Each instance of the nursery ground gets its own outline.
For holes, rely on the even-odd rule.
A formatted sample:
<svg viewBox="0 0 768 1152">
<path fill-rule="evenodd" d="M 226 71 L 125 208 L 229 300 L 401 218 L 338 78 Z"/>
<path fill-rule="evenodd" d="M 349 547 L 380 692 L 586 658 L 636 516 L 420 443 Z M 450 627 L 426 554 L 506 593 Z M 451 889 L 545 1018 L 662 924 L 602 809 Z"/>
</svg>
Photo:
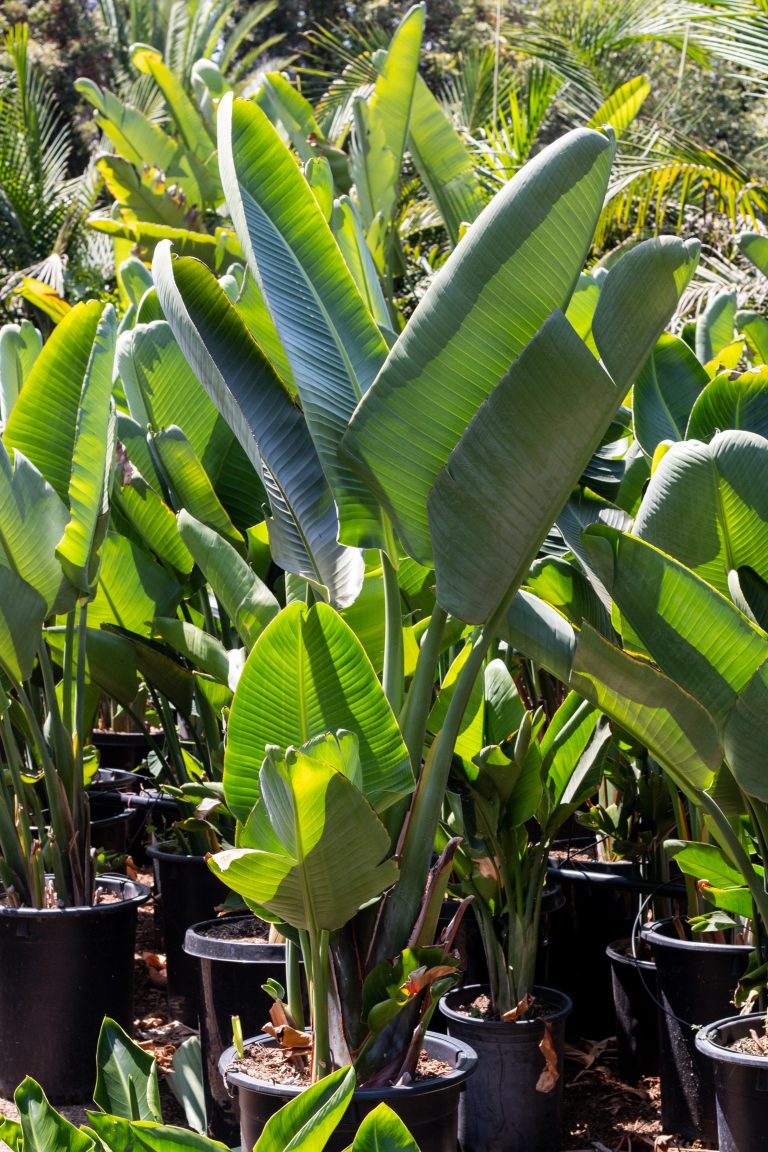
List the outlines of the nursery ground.
<svg viewBox="0 0 768 1152">
<path fill-rule="evenodd" d="M 657 1078 L 648 1078 L 633 1086 L 625 1084 L 615 1075 L 615 1048 L 611 1038 L 585 1039 L 568 1046 L 564 1106 L 563 1152 L 682 1152 L 689 1147 L 701 1149 L 700 1143 L 689 1146 L 662 1132 L 659 1117 L 659 1083 Z M 162 970 L 156 966 L 162 955 L 162 943 L 155 920 L 152 902 L 140 909 L 135 962 L 135 1034 L 140 1043 L 156 1056 L 161 1074 L 161 1095 L 165 1120 L 170 1123 L 184 1124 L 183 1113 L 168 1085 L 173 1054 L 176 1048 L 191 1033 L 191 1029 L 169 1019 L 166 1000 L 162 985 Z M 82 1123 L 90 1102 L 60 1109 L 74 1123 Z M 12 1101 L 0 1097 L 0 1113 L 10 1117 L 18 1115 Z M 152 885 L 153 874 L 141 872 L 137 879 Z M 6 1146 L 0 1140 L 0 1148 L 5 1152 Z"/>
</svg>

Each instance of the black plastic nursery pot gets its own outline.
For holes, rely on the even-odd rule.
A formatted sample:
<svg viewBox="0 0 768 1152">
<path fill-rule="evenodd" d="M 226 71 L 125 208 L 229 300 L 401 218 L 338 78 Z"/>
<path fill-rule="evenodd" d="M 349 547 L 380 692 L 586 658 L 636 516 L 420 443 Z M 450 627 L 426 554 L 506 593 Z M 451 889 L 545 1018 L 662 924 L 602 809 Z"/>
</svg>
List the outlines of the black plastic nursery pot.
<svg viewBox="0 0 768 1152">
<path fill-rule="evenodd" d="M 117 768 L 101 767 L 96 770 L 92 779 L 88 782 L 87 789 L 89 793 L 139 793 L 143 777 L 137 775 L 133 772 Z"/>
<path fill-rule="evenodd" d="M 641 1077 L 659 1075 L 659 1043 L 656 1005 L 657 989 L 655 961 L 632 953 L 632 939 L 626 938 L 610 944 L 606 950 L 610 963 L 616 1025 L 618 1073 L 626 1083 L 635 1084 Z M 638 940 L 636 947 L 640 952 L 644 948 Z"/>
<path fill-rule="evenodd" d="M 140 832 L 141 816 L 137 810 L 125 807 L 121 795 L 113 793 L 94 793 L 89 795 L 91 844 L 94 848 L 107 852 L 123 855 L 131 854 L 134 839 Z"/>
<path fill-rule="evenodd" d="M 457 1143 L 459 1100 L 466 1082 L 475 1071 L 477 1056 L 470 1046 L 457 1039 L 428 1032 L 425 1038 L 425 1049 L 429 1057 L 447 1062 L 454 1070 L 442 1076 L 413 1082 L 406 1086 L 356 1090 L 344 1116 L 325 1147 L 326 1152 L 342 1152 L 350 1147 L 360 1123 L 382 1101 L 393 1109 L 409 1129 L 421 1152 L 456 1152 Z M 269 1118 L 282 1106 L 301 1092 L 302 1088 L 257 1080 L 230 1067 L 237 1056 L 233 1046 L 222 1053 L 219 1068 L 231 1091 L 236 1092 L 239 1098 L 241 1147 L 245 1149 L 253 1148 Z M 256 1043 L 274 1045 L 275 1041 L 270 1036 L 258 1036 L 245 1041 L 245 1046 Z"/>
<path fill-rule="evenodd" d="M 710 943 L 704 937 L 693 938 L 687 924 L 669 919 L 644 926 L 641 931 L 642 938 L 651 946 L 657 968 L 660 1051 L 661 1112 L 663 1130 L 691 1140 L 698 1138 L 706 1146 L 714 1146 L 717 1138 L 717 1127 L 713 1065 L 696 1050 L 695 1032 L 710 1021 L 723 1018 L 732 1007 L 732 998 L 737 984 L 746 969 L 751 949 L 749 945 Z M 677 929 L 681 924 L 686 938 L 681 939 Z"/>
<path fill-rule="evenodd" d="M 232 1015 L 239 1015 L 244 1034 L 256 1034 L 268 1019 L 272 999 L 261 988 L 269 977 L 285 984 L 285 944 L 260 940 L 222 939 L 210 934 L 221 929 L 222 925 L 235 926 L 255 925 L 261 923 L 249 914 L 244 916 L 227 917 L 196 924 L 186 931 L 183 950 L 197 965 L 200 1036 L 209 1135 L 231 1147 L 239 1142 L 239 1114 L 236 1095 L 230 1095 L 218 1071 L 220 1056 L 232 1043 Z"/>
<path fill-rule="evenodd" d="M 699 1053 L 710 1062 L 714 1072 L 718 1137 L 719 1152 L 768 1152 L 768 1057 L 734 1051 L 728 1046 L 750 1035 L 752 1029 L 760 1036 L 765 1034 L 766 1016 L 762 1014 L 726 1018 L 704 1027 L 696 1034 L 696 1046 Z"/>
<path fill-rule="evenodd" d="M 133 964 L 138 907 L 150 898 L 149 888 L 122 876 L 99 876 L 98 887 L 120 897 L 119 902 L 87 907 L 44 910 L 0 907 L 0 1093 L 8 1099 L 27 1074 L 35 1078 L 55 1105 L 90 1100 L 94 1085 L 96 1044 L 103 1019 L 108 1014 L 130 1033 L 133 1020 Z"/>
<path fill-rule="evenodd" d="M 184 952 L 184 940 L 187 929 L 195 923 L 214 918 L 218 907 L 226 898 L 230 890 L 210 871 L 203 856 L 185 855 L 173 851 L 175 845 L 170 841 L 148 847 L 147 853 L 153 861 L 167 965 L 167 996 L 171 1017 L 191 1027 L 197 1027 L 199 1008 L 197 967 L 195 960 Z"/>
<path fill-rule="evenodd" d="M 548 982 L 572 997 L 574 1008 L 568 1023 L 568 1034 L 596 1039 L 614 1034 L 614 1015 L 610 966 L 605 950 L 612 941 L 631 935 L 641 896 L 633 887 L 623 887 L 623 881 L 639 877 L 639 868 L 634 861 L 603 861 L 553 857 L 549 873 L 550 882 L 561 886 L 565 901 L 563 909 L 551 923 Z M 574 845 L 574 850 L 589 848 L 590 844 Z"/>
<path fill-rule="evenodd" d="M 465 1089 L 459 1108 L 459 1141 L 462 1152 L 556 1152 L 560 1149 L 565 1036 L 565 1022 L 572 1009 L 571 998 L 555 990 L 538 986 L 533 990 L 538 1000 L 552 1008 L 540 1019 L 509 1022 L 473 1018 L 460 1011 L 481 994 L 489 992 L 487 986 L 468 986 L 449 993 L 440 1001 L 440 1011 L 447 1017 L 449 1037 L 466 1043 L 477 1052 L 478 1064 L 476 1073 Z M 539 1047 L 545 1033 L 545 1022 L 550 1025 L 552 1042 L 556 1051 L 559 1076 L 554 1088 L 547 1092 L 537 1091 L 536 1085 L 545 1067 L 545 1059 Z"/>
<path fill-rule="evenodd" d="M 143 732 L 119 732 L 96 729 L 91 734 L 91 742 L 99 751 L 101 767 L 120 769 L 130 772 L 147 756 L 152 747 Z"/>
</svg>

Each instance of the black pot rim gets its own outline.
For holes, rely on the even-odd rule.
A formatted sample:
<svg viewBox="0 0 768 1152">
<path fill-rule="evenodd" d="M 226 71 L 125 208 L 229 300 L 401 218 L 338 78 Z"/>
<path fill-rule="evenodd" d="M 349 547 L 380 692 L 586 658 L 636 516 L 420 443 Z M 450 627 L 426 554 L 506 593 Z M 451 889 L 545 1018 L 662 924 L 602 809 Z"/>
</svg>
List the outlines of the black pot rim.
<svg viewBox="0 0 768 1152">
<path fill-rule="evenodd" d="M 65 917 L 69 919 L 118 913 L 128 907 L 138 908 L 149 900 L 152 894 L 150 888 L 138 881 L 130 880 L 120 874 L 102 874 L 97 878 L 96 886 L 103 886 L 112 891 L 117 889 L 124 898 L 118 903 L 89 906 L 79 906 L 42 909 L 27 907 L 11 908 L 0 905 L 0 916 L 21 918 L 50 917 Z"/>
<path fill-rule="evenodd" d="M 679 950 L 695 951 L 705 949 L 720 953 L 743 954 L 748 954 L 754 950 L 750 944 L 721 944 L 704 939 L 682 940 L 676 934 L 668 936 L 661 930 L 662 926 L 670 925 L 674 922 L 673 918 L 667 918 L 641 926 L 640 933 L 643 939 L 653 947 L 661 947 Z"/>
<path fill-rule="evenodd" d="M 216 960 L 235 963 L 285 963 L 285 945 L 277 942 L 261 941 L 239 941 L 235 939 L 220 939 L 204 934 L 199 930 L 225 922 L 229 923 L 259 918 L 250 913 L 216 918 L 196 923 L 187 929 L 182 947 L 186 954 L 203 959 Z"/>
<path fill-rule="evenodd" d="M 768 1056 L 758 1056 L 746 1053 L 736 1052 L 718 1043 L 715 1038 L 720 1029 L 736 1025 L 745 1035 L 753 1027 L 765 1027 L 766 1013 L 757 1013 L 752 1015 L 727 1017 L 706 1025 L 696 1032 L 695 1043 L 698 1051 L 711 1059 L 724 1063 L 764 1070 L 768 1068 Z"/>
<path fill-rule="evenodd" d="M 461 996 L 466 993 L 472 993 L 473 997 L 489 990 L 489 984 L 477 984 L 475 985 L 466 985 L 445 994 L 439 1002 L 439 1010 L 447 1019 L 462 1022 L 470 1022 L 484 1029 L 492 1030 L 521 1032 L 525 1029 L 538 1029 L 544 1021 L 552 1023 L 567 1018 L 573 1010 L 573 1002 L 566 993 L 545 986 L 535 985 L 533 990 L 535 994 L 544 998 L 552 998 L 562 1002 L 562 1007 L 555 1012 L 532 1020 L 505 1021 L 468 1017 L 450 1007 L 448 1001 Z"/>
<path fill-rule="evenodd" d="M 181 853 L 174 851 L 167 850 L 167 845 L 174 845 L 176 841 L 170 840 L 165 840 L 158 843 L 147 846 L 147 855 L 151 858 L 160 861 L 173 861 L 179 863 L 189 863 L 205 861 L 206 857 L 202 855 Z"/>
<path fill-rule="evenodd" d="M 448 1045 L 459 1052 L 459 1063 L 453 1071 L 442 1076 L 405 1085 L 371 1088 L 356 1088 L 354 1092 L 355 1100 L 391 1100 L 405 1093 L 425 1094 L 453 1089 L 459 1086 L 474 1072 L 477 1062 L 477 1055 L 470 1045 L 453 1037 L 427 1032 L 425 1036 L 425 1047 L 429 1048 L 430 1041 Z M 219 1070 L 226 1083 L 262 1094 L 292 1099 L 306 1090 L 306 1086 L 280 1085 L 260 1080 L 229 1068 L 236 1055 L 234 1044 L 223 1052 L 218 1063 Z M 272 1036 L 263 1034 L 243 1040 L 243 1044 L 266 1044 L 273 1046 L 276 1042 Z"/>
<path fill-rule="evenodd" d="M 606 954 L 612 961 L 632 967 L 655 971 L 657 966 L 654 960 L 634 956 L 631 952 L 627 953 L 624 949 L 625 946 L 631 945 L 631 940 L 627 937 L 617 940 L 606 946 Z"/>
</svg>

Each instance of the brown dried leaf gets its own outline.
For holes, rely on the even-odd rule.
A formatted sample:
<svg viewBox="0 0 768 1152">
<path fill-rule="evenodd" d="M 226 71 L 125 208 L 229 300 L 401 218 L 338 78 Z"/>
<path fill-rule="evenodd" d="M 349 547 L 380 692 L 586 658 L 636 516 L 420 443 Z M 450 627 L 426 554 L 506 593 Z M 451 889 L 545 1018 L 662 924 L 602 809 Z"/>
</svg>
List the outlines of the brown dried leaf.
<svg viewBox="0 0 768 1152">
<path fill-rule="evenodd" d="M 443 976 L 454 973 L 455 965 L 437 965 L 430 968 L 423 966 L 414 970 L 400 988 L 410 997 L 414 996 Z"/>
<path fill-rule="evenodd" d="M 287 1024 L 282 1024 L 275 1027 L 272 1023 L 264 1025 L 264 1031 L 278 1040 L 282 1048 L 293 1050 L 304 1050 L 311 1048 L 311 1034 L 294 1028 Z"/>
<path fill-rule="evenodd" d="M 545 1060 L 545 1066 L 536 1082 L 536 1092 L 550 1093 L 555 1087 L 559 1079 L 557 1053 L 552 1038 L 552 1027 L 550 1022 L 544 1021 L 544 1034 L 540 1043 L 539 1048 Z"/>
<path fill-rule="evenodd" d="M 534 997 L 527 993 L 518 1003 L 515 1007 L 502 1015 L 501 1019 L 507 1021 L 515 1021 L 530 1008 L 534 1001 Z"/>
</svg>

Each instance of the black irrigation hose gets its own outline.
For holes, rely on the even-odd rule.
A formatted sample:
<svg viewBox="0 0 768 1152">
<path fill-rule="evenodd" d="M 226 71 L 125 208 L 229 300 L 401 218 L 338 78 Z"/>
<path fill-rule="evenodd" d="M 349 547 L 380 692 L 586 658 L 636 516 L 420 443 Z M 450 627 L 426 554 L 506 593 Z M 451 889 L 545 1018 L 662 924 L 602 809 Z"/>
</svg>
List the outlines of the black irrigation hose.
<svg viewBox="0 0 768 1152">
<path fill-rule="evenodd" d="M 579 883 L 601 885 L 611 890 L 644 893 L 650 894 L 643 906 L 647 905 L 651 897 L 664 888 L 666 895 L 674 897 L 686 897 L 686 887 L 677 881 L 668 881 L 660 885 L 657 881 L 645 880 L 641 878 L 619 875 L 612 873 L 598 873 L 587 869 L 563 868 L 551 865 L 546 872 L 551 879 L 562 878 Z"/>
</svg>

